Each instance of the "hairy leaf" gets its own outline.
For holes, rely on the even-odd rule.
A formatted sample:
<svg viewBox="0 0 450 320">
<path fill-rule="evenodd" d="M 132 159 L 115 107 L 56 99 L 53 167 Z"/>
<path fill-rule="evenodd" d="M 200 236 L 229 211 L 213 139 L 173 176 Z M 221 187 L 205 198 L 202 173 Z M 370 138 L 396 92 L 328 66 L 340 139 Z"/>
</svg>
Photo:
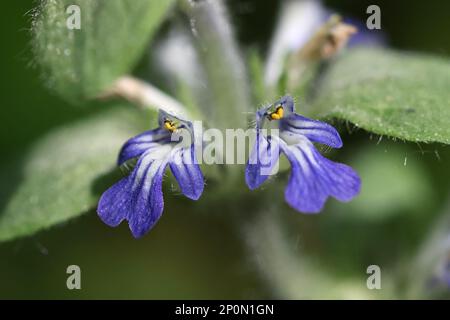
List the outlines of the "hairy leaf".
<svg viewBox="0 0 450 320">
<path fill-rule="evenodd" d="M 67 99 L 74 101 L 80 98 L 92 97 L 98 94 L 120 76 L 130 71 L 141 55 L 144 48 L 173 2 L 172 0 L 43 0 L 33 14 L 33 47 L 36 61 L 40 64 L 44 72 L 45 79 L 50 88 L 54 90 Z M 74 6 L 78 6 L 80 22 L 78 30 L 75 21 L 78 14 Z"/>
<path fill-rule="evenodd" d="M 1 199 L 0 205 L 3 209 L 0 214 L 0 241 L 8 240 L 20 236 L 28 235 L 81 214 L 94 206 L 99 196 L 114 179 L 108 178 L 110 173 L 115 167 L 115 163 L 120 147 L 127 139 L 145 129 L 149 129 L 149 117 L 143 117 L 141 112 L 130 112 L 130 110 L 112 109 L 83 120 L 73 125 L 55 130 L 39 141 L 23 159 L 15 161 L 0 172 L 1 181 L 0 185 Z M 116 175 L 120 177 L 120 170 Z"/>
<path fill-rule="evenodd" d="M 438 142 L 450 144 L 450 60 L 426 55 L 403 53 L 379 49 L 356 49 L 345 53 L 331 67 L 317 91 L 318 97 L 313 105 L 314 109 L 326 117 L 334 117 L 350 121 L 357 126 L 374 133 L 415 142 Z"/>
</svg>

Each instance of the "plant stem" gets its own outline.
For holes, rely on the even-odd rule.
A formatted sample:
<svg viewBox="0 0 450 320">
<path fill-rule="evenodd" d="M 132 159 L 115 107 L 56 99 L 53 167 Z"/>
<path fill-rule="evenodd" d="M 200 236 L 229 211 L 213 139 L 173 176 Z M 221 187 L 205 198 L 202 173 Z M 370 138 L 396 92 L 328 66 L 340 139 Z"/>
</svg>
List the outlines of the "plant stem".
<svg viewBox="0 0 450 320">
<path fill-rule="evenodd" d="M 233 30 L 230 23 L 226 8 L 221 0 L 195 2 L 184 0 L 180 2 L 182 8 L 189 17 L 192 31 L 196 40 L 197 48 L 205 69 L 211 100 L 211 125 L 220 129 L 246 127 L 247 120 L 246 115 L 247 111 L 252 109 L 246 69 L 236 43 L 233 36 Z"/>
<path fill-rule="evenodd" d="M 188 119 L 192 119 L 192 114 L 189 113 L 185 106 L 175 99 L 150 84 L 130 76 L 123 76 L 116 81 L 111 88 L 98 97 L 104 99 L 118 96 L 123 98 L 142 107 L 148 107 L 156 110 L 161 109 L 172 114 L 179 115 Z"/>
<path fill-rule="evenodd" d="M 275 298 L 288 299 L 303 299 L 307 298 L 326 299 L 369 299 L 374 298 L 373 292 L 367 289 L 365 277 L 343 281 L 337 281 L 331 276 L 327 274 L 295 249 L 295 241 L 289 241 L 282 219 L 279 217 L 281 204 L 277 206 L 274 203 L 272 207 L 266 205 L 266 209 L 254 215 L 251 220 L 246 221 L 242 233 L 252 259 L 263 279 L 272 291 Z M 384 296 L 388 296 L 391 292 L 388 290 Z"/>
</svg>

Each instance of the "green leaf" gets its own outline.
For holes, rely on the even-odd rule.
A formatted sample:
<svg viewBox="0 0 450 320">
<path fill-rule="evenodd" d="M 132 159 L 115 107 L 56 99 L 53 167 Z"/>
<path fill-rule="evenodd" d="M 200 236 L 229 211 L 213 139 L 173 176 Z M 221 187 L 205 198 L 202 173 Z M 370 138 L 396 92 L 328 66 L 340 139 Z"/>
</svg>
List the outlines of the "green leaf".
<svg viewBox="0 0 450 320">
<path fill-rule="evenodd" d="M 432 180 L 423 166 L 423 156 L 412 148 L 405 145 L 392 142 L 387 142 L 375 145 L 370 143 L 353 155 L 349 163 L 359 174 L 363 183 L 360 195 L 349 203 L 334 202 L 335 208 L 339 207 L 348 219 L 359 219 L 371 221 L 380 221 L 391 218 L 397 215 L 406 214 L 410 220 L 414 215 L 429 214 L 435 197 Z"/>
<path fill-rule="evenodd" d="M 12 165 L 2 168 L 0 188 L 2 202 L 7 199 L 6 203 L 0 203 L 5 206 L 0 215 L 0 242 L 22 236 L 29 235 L 82 214 L 94 206 L 100 195 L 121 173 L 117 172 L 115 177 L 110 177 L 109 173 L 116 167 L 116 159 L 121 146 L 127 139 L 150 127 L 149 117 L 143 117 L 142 112 L 130 112 L 130 109 L 112 109 L 81 121 L 68 127 L 64 127 L 55 131 L 38 141 L 29 153 L 22 161 L 15 161 Z"/>
<path fill-rule="evenodd" d="M 73 101 L 98 95 L 121 75 L 128 73 L 140 57 L 145 47 L 174 1 L 170 0 L 47 0 L 41 2 L 35 12 L 32 25 L 33 41 L 33 47 L 36 60 L 43 69 L 45 79 L 49 87 L 67 99 Z M 73 12 L 66 13 L 66 9 L 71 5 L 77 5 L 80 9 L 80 29 L 68 29 L 67 20 L 73 16 Z"/>
<path fill-rule="evenodd" d="M 450 60 L 431 56 L 416 54 L 411 54 L 379 49 L 356 49 L 345 53 L 342 57 L 332 65 L 325 77 L 322 85 L 317 91 L 319 95 L 312 107 L 326 117 L 334 117 L 350 121 L 357 126 L 374 133 L 416 142 L 437 142 L 450 144 Z"/>
</svg>

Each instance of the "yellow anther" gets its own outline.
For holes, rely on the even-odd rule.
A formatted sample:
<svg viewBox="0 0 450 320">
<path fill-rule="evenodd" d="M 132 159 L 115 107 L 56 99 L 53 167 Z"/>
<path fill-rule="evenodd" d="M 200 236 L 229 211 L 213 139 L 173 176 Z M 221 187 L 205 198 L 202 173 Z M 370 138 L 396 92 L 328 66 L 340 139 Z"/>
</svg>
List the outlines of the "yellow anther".
<svg viewBox="0 0 450 320">
<path fill-rule="evenodd" d="M 270 113 L 270 118 L 273 120 L 278 120 L 282 118 L 284 113 L 283 108 L 282 106 L 278 106 L 275 112 Z"/>
<path fill-rule="evenodd" d="M 168 120 L 165 120 L 164 123 L 164 128 L 169 131 L 172 132 L 174 132 L 176 130 L 176 126 L 173 124 L 174 123 Z"/>
</svg>

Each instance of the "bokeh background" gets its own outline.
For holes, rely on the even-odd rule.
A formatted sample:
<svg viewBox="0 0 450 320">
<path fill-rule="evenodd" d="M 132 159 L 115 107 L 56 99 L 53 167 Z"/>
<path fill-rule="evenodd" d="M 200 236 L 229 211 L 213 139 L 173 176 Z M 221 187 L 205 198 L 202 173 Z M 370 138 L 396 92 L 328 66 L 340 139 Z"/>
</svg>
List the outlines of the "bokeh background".
<svg viewBox="0 0 450 320">
<path fill-rule="evenodd" d="M 168 198 L 165 212 L 157 227 L 141 240 L 134 240 L 125 225 L 113 230 L 104 225 L 92 211 L 77 219 L 30 237 L 0 244 L 0 298 L 96 298 L 142 299 L 199 298 L 218 299 L 272 298 L 273 294 L 254 266 L 254 258 L 242 243 L 242 234 L 221 208 L 211 207 L 209 213 L 199 213 L 190 205 L 188 210 Z M 344 133 L 346 148 L 338 158 L 350 163 L 360 172 L 365 184 L 362 196 L 347 206 L 332 202 L 320 216 L 306 216 L 296 213 L 283 205 L 276 214 L 286 215 L 288 227 L 286 231 L 293 246 L 346 284 L 348 279 L 360 279 L 364 287 L 367 265 L 377 264 L 387 268 L 398 280 L 411 269 L 411 262 L 441 216 L 450 214 L 449 188 L 450 184 L 450 149 L 439 145 L 420 145 L 379 139 L 364 132 Z M 53 128 L 99 111 L 94 108 L 75 108 L 47 91 L 42 83 L 38 69 L 33 67 L 30 45 L 30 12 L 35 1 L 22 0 L 2 2 L 1 31 L 3 44 L 0 53 L 2 95 L 0 112 L 1 166 L 5 167 L 16 161 L 20 164 L 20 157 L 34 141 Z M 386 1 L 375 1 L 382 8 L 382 29 L 390 47 L 448 56 L 450 52 L 450 42 L 447 35 L 450 30 L 450 1 Z M 281 1 L 227 0 L 240 44 L 245 48 L 257 47 L 261 53 L 267 50 Z M 328 0 L 324 4 L 345 16 L 366 21 L 365 9 L 374 1 Z M 72 264 L 80 265 L 82 272 L 82 290 L 69 291 L 66 287 L 66 267 Z M 1 181 L 2 185 L 15 184 L 13 171 L 7 181 Z M 7 194 L 1 194 L 0 209 L 7 200 Z M 404 290 L 414 278 L 405 276 Z M 407 297 L 400 285 L 398 297 Z M 444 291 L 438 297 L 448 297 Z"/>
</svg>

